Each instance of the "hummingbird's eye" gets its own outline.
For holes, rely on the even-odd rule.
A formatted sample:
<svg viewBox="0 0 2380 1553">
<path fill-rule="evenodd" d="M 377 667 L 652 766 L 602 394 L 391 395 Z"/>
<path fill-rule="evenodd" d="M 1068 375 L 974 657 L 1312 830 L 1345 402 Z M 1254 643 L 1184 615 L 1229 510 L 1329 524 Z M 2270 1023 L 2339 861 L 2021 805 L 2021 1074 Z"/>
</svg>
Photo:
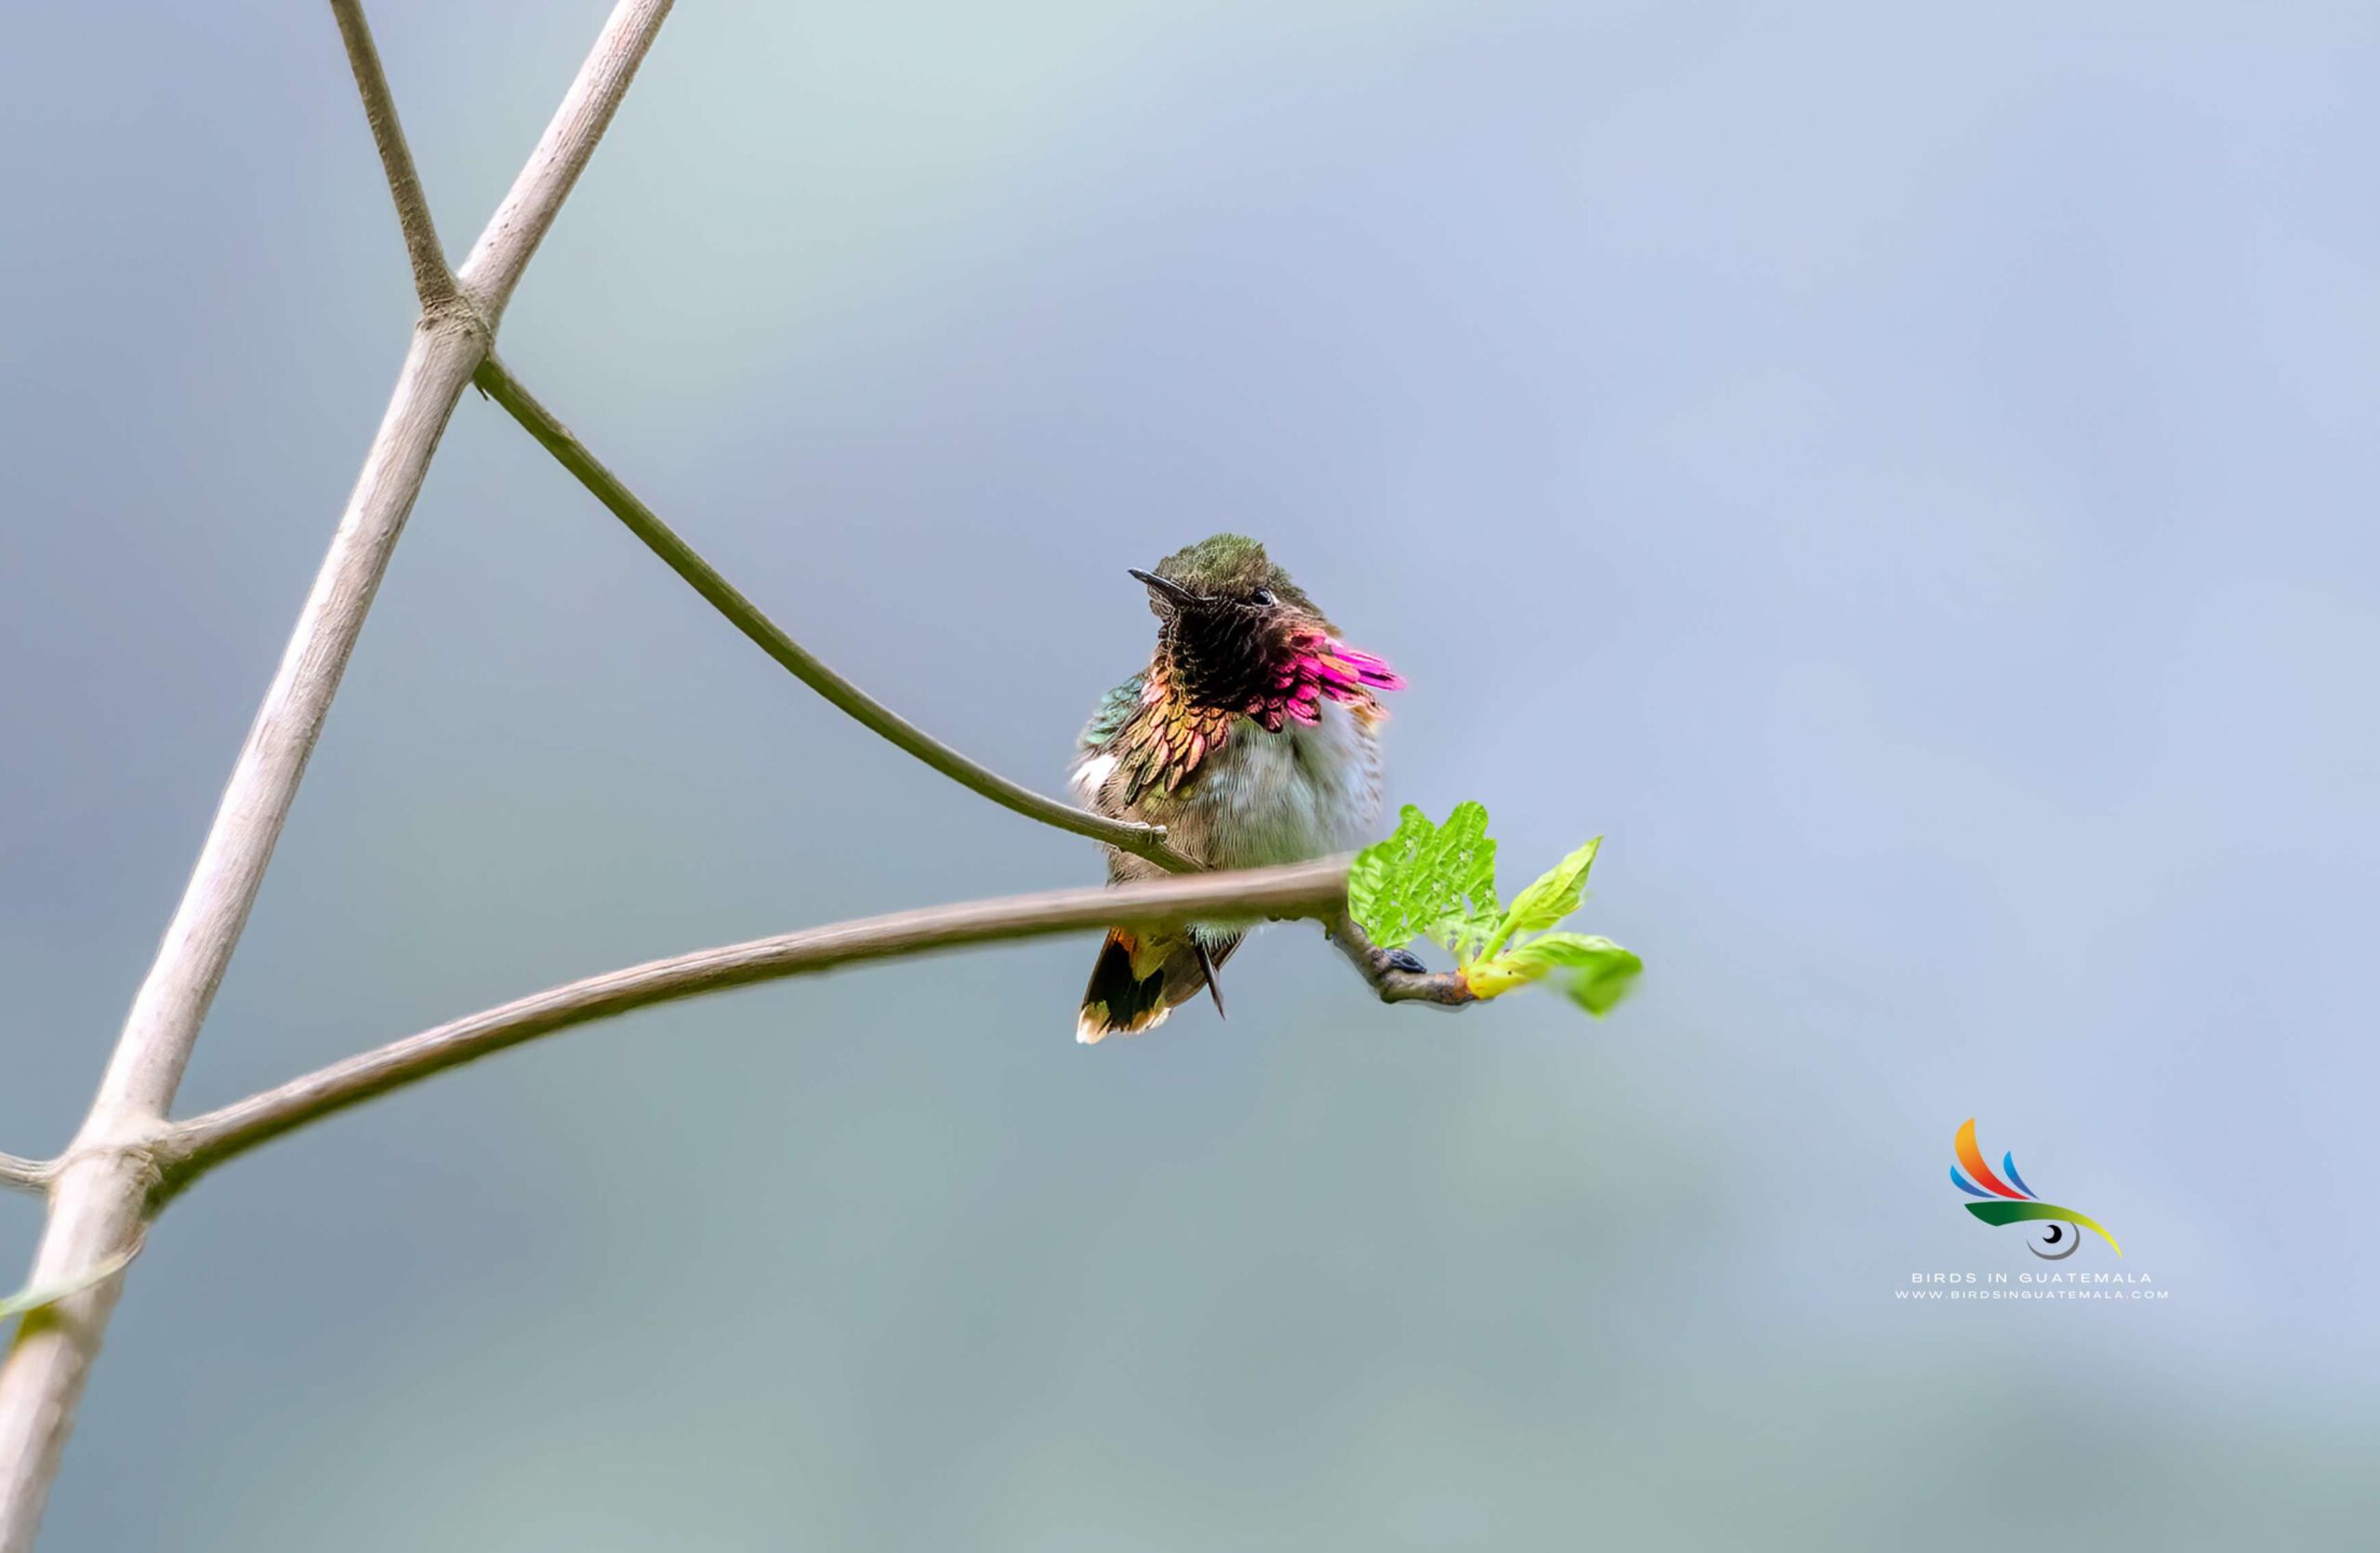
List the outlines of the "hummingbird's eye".
<svg viewBox="0 0 2380 1553">
<path fill-rule="evenodd" d="M 1251 601 L 1259 606 L 1267 607 L 1273 606 L 1276 602 L 1275 595 L 1270 590 L 1259 588 L 1251 596 Z"/>
</svg>

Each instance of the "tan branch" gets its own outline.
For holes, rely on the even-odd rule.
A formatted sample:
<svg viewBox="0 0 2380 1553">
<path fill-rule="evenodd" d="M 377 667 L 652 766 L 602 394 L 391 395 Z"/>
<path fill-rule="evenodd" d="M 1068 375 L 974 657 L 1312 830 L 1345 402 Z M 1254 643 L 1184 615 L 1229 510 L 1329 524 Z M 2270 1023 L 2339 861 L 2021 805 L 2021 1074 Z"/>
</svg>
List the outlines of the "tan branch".
<svg viewBox="0 0 2380 1553">
<path fill-rule="evenodd" d="M 124 1146 L 164 1117 L 255 898 L 329 705 L 437 441 L 484 344 L 475 330 L 453 318 L 416 329 L 386 414 L 298 625 L 239 756 L 185 893 L 133 1004 L 93 1104 L 52 1182 L 50 1212 L 28 1282 L 38 1287 L 66 1281 L 126 1248 L 140 1228 L 152 1183 L 138 1152 Z M 0 1370 L 0 1553 L 28 1553 L 86 1374 L 123 1281 L 110 1277 L 27 1319 Z"/>
<path fill-rule="evenodd" d="M 614 112 L 668 7 L 667 0 L 621 0 L 531 160 L 468 259 L 458 282 L 474 306 L 425 308 L 379 428 L 313 587 L 238 758 L 189 883 L 133 1005 L 85 1122 L 51 1174 L 49 1211 L 28 1285 L 46 1288 L 82 1276 L 136 1243 L 158 1180 L 147 1143 L 163 1124 L 206 1012 L 246 921 L 311 754 L 390 558 L 453 407 L 491 343 L 489 330 Z M 29 1553 L 77 1405 L 123 1280 L 112 1275 L 26 1318 L 0 1367 L 0 1553 Z M 386 162 L 396 123 L 367 102 Z M 359 60 L 359 85 L 385 94 L 385 81 Z M 402 216 L 410 200 L 392 168 Z"/>
<path fill-rule="evenodd" d="M 205 1171 L 274 1137 L 367 1099 L 538 1037 L 651 1005 L 862 962 L 1104 926 L 1121 921 L 1159 926 L 1209 919 L 1307 917 L 1328 923 L 1343 909 L 1348 863 L 1344 857 L 1287 867 L 1055 892 L 915 910 L 816 928 L 655 961 L 560 986 L 392 1042 L 165 1130 L 153 1150 L 167 1192 L 180 1189 Z"/>
<path fill-rule="evenodd" d="M 844 713 L 934 770 L 1014 813 L 1134 854 L 1175 872 L 1196 871 L 1200 865 L 1166 846 L 1163 829 L 1117 821 L 1059 802 L 1000 776 L 932 737 L 869 696 L 799 644 L 728 581 L 604 466 L 492 355 L 481 365 L 476 380 L 644 544 L 763 652 Z"/>
<path fill-rule="evenodd" d="M 369 27 L 359 0 L 330 0 L 401 223 L 418 299 L 425 312 L 452 305 L 457 295 L 455 278 L 449 270 Z"/>
<path fill-rule="evenodd" d="M 1406 958 L 1374 945 L 1351 917 L 1342 910 L 1326 925 L 1330 938 L 1384 1003 L 1417 1002 L 1454 1009 L 1478 1001 L 1459 972 L 1436 973 L 1412 969 Z"/>
</svg>

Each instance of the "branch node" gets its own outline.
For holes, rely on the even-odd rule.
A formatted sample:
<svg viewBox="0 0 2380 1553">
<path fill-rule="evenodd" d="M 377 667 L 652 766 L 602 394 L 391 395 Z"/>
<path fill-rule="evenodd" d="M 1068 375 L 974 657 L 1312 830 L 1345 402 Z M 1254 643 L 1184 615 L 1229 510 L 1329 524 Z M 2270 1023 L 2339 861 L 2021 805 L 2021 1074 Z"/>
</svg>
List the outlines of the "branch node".
<svg viewBox="0 0 2380 1553">
<path fill-rule="evenodd" d="M 484 358 L 494 348 L 495 326 L 483 311 L 466 294 L 458 289 L 450 289 L 445 295 L 434 300 L 425 299 L 416 328 L 426 333 L 457 332 L 477 339 L 480 355 Z"/>
<path fill-rule="evenodd" d="M 46 1164 L 49 1180 L 53 1183 L 81 1166 L 95 1161 L 112 1161 L 122 1166 L 138 1187 L 142 1197 L 154 1203 L 168 1192 L 170 1170 L 165 1149 L 173 1132 L 170 1122 L 143 1122 L 136 1130 L 117 1137 L 87 1141 L 78 1138 L 64 1153 Z"/>
</svg>

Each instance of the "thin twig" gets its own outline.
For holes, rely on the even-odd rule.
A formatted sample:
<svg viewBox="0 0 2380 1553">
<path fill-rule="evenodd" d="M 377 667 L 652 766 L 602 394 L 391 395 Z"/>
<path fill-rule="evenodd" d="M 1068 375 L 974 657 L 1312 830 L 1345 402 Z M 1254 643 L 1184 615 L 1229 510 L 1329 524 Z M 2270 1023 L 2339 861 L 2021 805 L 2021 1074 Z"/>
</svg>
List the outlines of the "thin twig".
<svg viewBox="0 0 2380 1553">
<path fill-rule="evenodd" d="M 1479 1001 L 1459 973 L 1416 972 L 1400 965 L 1392 951 L 1375 947 L 1353 919 L 1342 911 L 1325 926 L 1331 939 L 1385 1004 L 1416 1002 L 1454 1009 Z"/>
<path fill-rule="evenodd" d="M 916 910 L 831 925 L 661 960 L 572 982 L 456 1020 L 348 1059 L 166 1130 L 153 1150 L 167 1191 L 178 1191 L 204 1172 L 278 1135 L 352 1105 L 536 1037 L 662 1002 L 866 961 L 1109 925 L 1118 921 L 1158 926 L 1196 920 L 1307 917 L 1328 923 L 1344 908 L 1347 858 L 1283 867 L 1146 882 L 1112 888 L 1082 888 Z"/>
<path fill-rule="evenodd" d="M 841 711 L 943 775 L 1014 813 L 1136 855 L 1174 872 L 1195 872 L 1201 865 L 1168 848 L 1163 829 L 1117 821 L 1059 802 L 1000 776 L 930 736 L 854 685 L 793 640 L 724 577 L 588 451 L 493 354 L 482 363 L 475 380 L 667 564 L 761 650 Z"/>
<path fill-rule="evenodd" d="M 474 306 L 427 309 L 416 325 L 403 367 L 323 565 L 237 761 L 184 895 L 134 1002 L 89 1112 L 51 1177 L 49 1210 L 28 1284 L 44 1287 L 89 1269 L 135 1243 L 159 1179 L 146 1143 L 163 1124 L 212 999 L 245 923 L 304 770 L 391 552 L 453 407 L 491 341 L 495 321 L 615 110 L 668 8 L 668 0 L 621 0 L 531 160 L 475 248 L 457 283 Z M 26 1319 L 0 1367 L 0 1553 L 29 1553 L 86 1381 L 124 1281 L 110 1277 Z"/>
<path fill-rule="evenodd" d="M 457 297 L 456 285 L 436 234 L 433 219 L 397 113 L 396 107 L 360 0 L 331 0 L 331 8 L 337 20 L 400 220 L 418 299 L 426 312 L 452 304 Z"/>
<path fill-rule="evenodd" d="M 12 1155 L 0 1154 L 0 1186 L 35 1194 L 46 1192 L 53 1169 L 51 1162 L 28 1160 Z"/>
</svg>

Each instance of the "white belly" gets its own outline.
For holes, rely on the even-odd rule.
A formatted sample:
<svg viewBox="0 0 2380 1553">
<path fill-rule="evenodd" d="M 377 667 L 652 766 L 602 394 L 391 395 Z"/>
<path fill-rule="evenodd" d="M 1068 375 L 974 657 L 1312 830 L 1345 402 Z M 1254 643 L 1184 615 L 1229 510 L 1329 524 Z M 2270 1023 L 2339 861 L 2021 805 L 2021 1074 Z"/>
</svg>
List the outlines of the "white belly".
<svg viewBox="0 0 2380 1553">
<path fill-rule="evenodd" d="M 1250 867 L 1295 861 L 1354 848 L 1371 838 L 1380 805 L 1377 738 L 1370 729 L 1339 703 L 1325 701 L 1314 724 L 1292 722 L 1276 734 L 1242 719 L 1168 818 L 1184 850 L 1218 867 Z"/>
</svg>

